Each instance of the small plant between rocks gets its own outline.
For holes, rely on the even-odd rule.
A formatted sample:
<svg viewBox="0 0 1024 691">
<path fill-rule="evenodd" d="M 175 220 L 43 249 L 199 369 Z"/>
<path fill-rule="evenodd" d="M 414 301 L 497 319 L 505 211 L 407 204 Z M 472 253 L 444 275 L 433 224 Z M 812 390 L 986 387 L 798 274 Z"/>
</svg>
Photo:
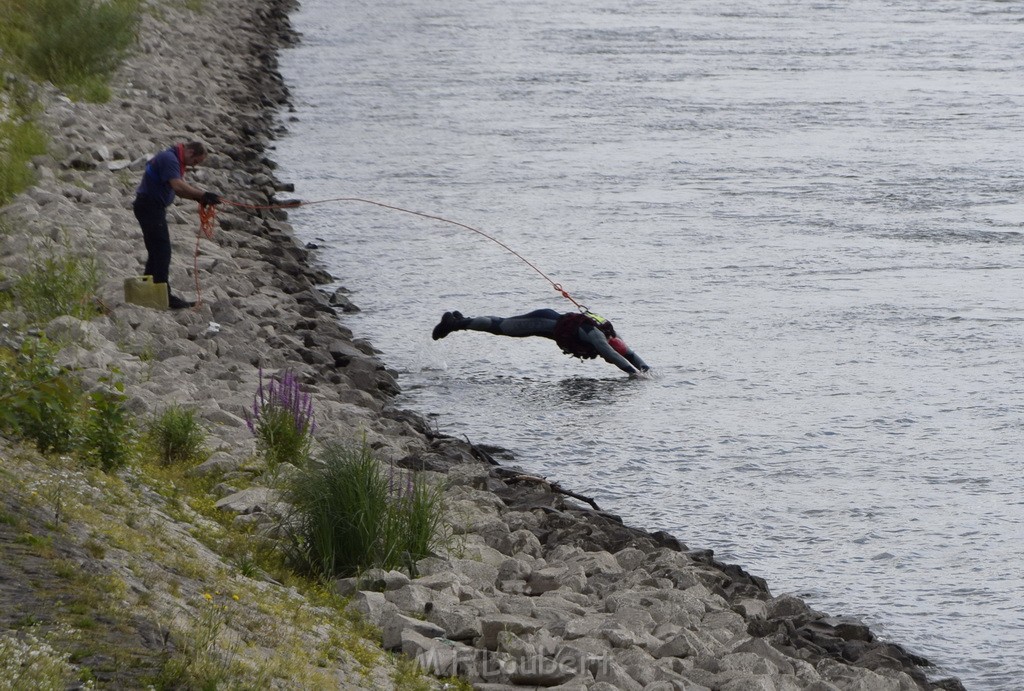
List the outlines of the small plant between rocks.
<svg viewBox="0 0 1024 691">
<path fill-rule="evenodd" d="M 99 313 L 96 297 L 99 287 L 99 269 L 95 258 L 76 256 L 59 247 L 54 242 L 48 242 L 41 252 L 33 253 L 28 269 L 19 276 L 12 289 L 13 298 L 33 324 L 44 324 L 59 316 L 68 315 L 84 320 L 96 317 Z"/>
<path fill-rule="evenodd" d="M 198 608 L 198 615 L 184 631 L 174 637 L 178 643 L 177 652 L 168 659 L 156 681 L 159 688 L 221 688 L 232 680 L 244 674 L 244 669 L 239 669 L 236 658 L 241 642 L 231 629 L 232 604 L 240 599 L 236 594 L 228 598 L 219 593 L 213 594 L 206 591 Z"/>
<path fill-rule="evenodd" d="M 111 377 L 104 377 L 100 382 L 100 387 L 85 396 L 87 405 L 84 419 L 81 429 L 81 444 L 83 456 L 90 462 L 105 471 L 110 472 L 129 465 L 135 456 L 136 431 L 134 421 L 128 413 L 125 406 L 124 382 Z"/>
<path fill-rule="evenodd" d="M 176 404 L 166 408 L 150 420 L 144 438 L 146 445 L 159 462 L 166 466 L 183 464 L 194 465 L 204 461 L 208 454 L 206 447 L 206 434 L 193 407 Z"/>
<path fill-rule="evenodd" d="M 29 96 L 27 87 L 16 80 L 0 86 L 0 205 L 6 204 L 19 192 L 35 182 L 35 174 L 29 163 L 34 156 L 45 153 L 47 149 L 47 138 L 36 122 L 36 117 L 41 106 Z M 0 233 L 5 230 L 0 226 Z"/>
</svg>

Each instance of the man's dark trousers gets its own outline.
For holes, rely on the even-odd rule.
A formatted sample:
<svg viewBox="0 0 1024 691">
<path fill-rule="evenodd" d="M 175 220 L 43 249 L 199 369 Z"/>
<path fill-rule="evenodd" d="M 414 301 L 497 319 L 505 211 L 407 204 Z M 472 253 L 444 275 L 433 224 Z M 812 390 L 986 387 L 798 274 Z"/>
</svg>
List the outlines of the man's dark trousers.
<svg viewBox="0 0 1024 691">
<path fill-rule="evenodd" d="M 133 210 L 142 230 L 145 246 L 148 254 L 144 272 L 145 275 L 152 275 L 154 283 L 168 283 L 171 254 L 171 245 L 166 216 L 166 208 L 160 200 L 139 195 L 135 199 Z"/>
</svg>

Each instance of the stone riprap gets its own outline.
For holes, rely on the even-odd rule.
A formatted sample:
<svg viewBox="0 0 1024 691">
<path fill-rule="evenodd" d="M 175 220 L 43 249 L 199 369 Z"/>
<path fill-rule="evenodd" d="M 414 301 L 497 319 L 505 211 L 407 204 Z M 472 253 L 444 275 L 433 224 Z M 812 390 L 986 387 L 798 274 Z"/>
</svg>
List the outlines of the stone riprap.
<svg viewBox="0 0 1024 691">
<path fill-rule="evenodd" d="M 16 277 L 30 258 L 51 243 L 99 262 L 106 315 L 88 322 L 62 316 L 45 327 L 47 335 L 75 343 L 60 352 L 61 363 L 78 368 L 86 382 L 98 384 L 115 367 L 125 381 L 131 412 L 146 416 L 176 402 L 195 406 L 212 431 L 217 451 L 195 473 L 222 477 L 217 504 L 241 522 L 272 525 L 285 509 L 273 489 L 254 487 L 235 493 L 230 480 L 255 447 L 244 418 L 263 375 L 290 368 L 314 397 L 319 438 L 365 440 L 382 460 L 427 473 L 444 485 L 453 534 L 442 553 L 416 563 L 413 573 L 375 572 L 336 583 L 356 608 L 381 629 L 385 648 L 403 652 L 439 675 L 462 674 L 478 688 L 789 690 L 962 688 L 956 680 L 928 681 L 926 661 L 876 637 L 860 621 L 817 613 L 796 596 L 772 596 L 764 581 L 662 533 L 649 533 L 626 526 L 616 517 L 575 502 L 546 482 L 496 464 L 484 449 L 433 432 L 420 417 L 393 407 L 398 383 L 377 352 L 343 325 L 343 313 L 354 308 L 340 291 L 331 296 L 321 287 L 335 281 L 295 239 L 284 211 L 220 206 L 214 240 L 199 239 L 195 204 L 179 200 L 168 214 L 174 250 L 170 284 L 187 297 L 200 288 L 201 304 L 197 310 L 156 311 L 124 303 L 123 279 L 140 274 L 146 253 L 130 204 L 146 158 L 180 140 L 201 139 L 213 150 L 206 164 L 189 175 L 196 184 L 248 205 L 267 205 L 289 189 L 275 177 L 270 146 L 289 95 L 276 68 L 277 48 L 295 39 L 287 21 L 293 2 L 276 0 L 204 0 L 198 13 L 179 3 L 155 3 L 145 15 L 139 48 L 118 74 L 111 102 L 100 105 L 71 102 L 51 90 L 43 94 L 54 143 L 51 152 L 33 162 L 40 181 L 2 211 L 0 271 Z"/>
</svg>

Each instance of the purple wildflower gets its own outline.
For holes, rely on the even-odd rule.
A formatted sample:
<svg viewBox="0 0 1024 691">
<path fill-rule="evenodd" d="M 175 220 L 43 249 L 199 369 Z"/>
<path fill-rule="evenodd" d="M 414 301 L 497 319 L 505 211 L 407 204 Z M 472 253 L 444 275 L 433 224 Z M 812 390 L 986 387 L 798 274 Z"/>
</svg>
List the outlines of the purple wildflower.
<svg viewBox="0 0 1024 691">
<path fill-rule="evenodd" d="M 262 366 L 259 370 L 259 386 L 254 398 L 251 414 L 247 411 L 246 417 L 247 425 L 253 434 L 257 434 L 260 420 L 268 410 L 282 410 L 290 413 L 295 430 L 304 435 L 311 435 L 316 431 L 312 395 L 302 392 L 299 380 L 291 370 L 286 370 L 279 374 L 280 382 L 270 378 L 269 385 L 265 385 Z"/>
</svg>

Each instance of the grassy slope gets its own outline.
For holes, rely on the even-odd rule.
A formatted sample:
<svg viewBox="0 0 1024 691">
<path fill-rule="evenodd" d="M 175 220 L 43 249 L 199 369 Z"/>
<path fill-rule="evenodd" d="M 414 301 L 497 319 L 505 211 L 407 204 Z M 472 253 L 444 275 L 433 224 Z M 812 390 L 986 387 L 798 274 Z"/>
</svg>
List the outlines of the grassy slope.
<svg viewBox="0 0 1024 691">
<path fill-rule="evenodd" d="M 0 636 L 23 636 L 31 632 L 71 659 L 70 677 L 95 680 L 99 688 L 197 688 L 262 688 L 379 688 L 391 686 L 397 669 L 365 629 L 341 613 L 342 603 L 307 583 L 278 584 L 256 565 L 258 548 L 252 537 L 203 515 L 214 511 L 209 495 L 167 477 L 148 476 L 145 468 L 115 478 L 91 469 L 75 468 L 67 458 L 46 459 L 32 451 L 0 442 Z M 426 682 L 399 670 L 399 688 L 426 687 Z M 230 553 L 225 558 L 209 547 Z"/>
</svg>

